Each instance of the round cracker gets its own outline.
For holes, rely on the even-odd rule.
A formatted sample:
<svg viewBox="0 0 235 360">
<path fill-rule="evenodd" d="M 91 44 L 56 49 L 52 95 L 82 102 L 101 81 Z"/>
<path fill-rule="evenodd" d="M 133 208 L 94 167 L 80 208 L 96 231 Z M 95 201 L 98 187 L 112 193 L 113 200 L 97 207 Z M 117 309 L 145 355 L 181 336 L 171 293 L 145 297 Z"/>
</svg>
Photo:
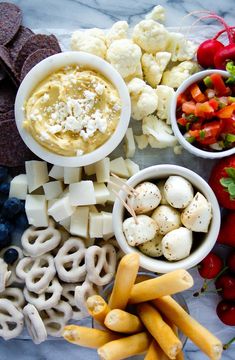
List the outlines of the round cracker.
<svg viewBox="0 0 235 360">
<path fill-rule="evenodd" d="M 9 50 L 4 46 L 0 45 L 0 62 L 2 67 L 9 76 L 16 86 L 18 86 L 19 82 L 14 67 L 13 62 L 10 56 Z"/>
<path fill-rule="evenodd" d="M 15 99 L 16 93 L 16 89 L 14 85 L 10 80 L 6 78 L 0 82 L 0 113 L 5 113 L 11 110 L 13 110 L 14 106 Z"/>
<path fill-rule="evenodd" d="M 13 39 L 7 46 L 8 50 L 9 48 L 10 55 L 13 61 L 15 61 L 20 50 L 28 38 L 34 34 L 32 30 L 23 26 L 20 26 L 20 28 L 16 35 Z"/>
<path fill-rule="evenodd" d="M 57 53 L 57 52 L 51 49 L 41 49 L 37 50 L 27 57 L 27 58 L 24 63 L 22 68 L 20 77 L 20 81 L 22 81 L 28 72 L 37 64 L 41 61 L 48 57 Z"/>
<path fill-rule="evenodd" d="M 1 45 L 5 45 L 9 43 L 11 41 L 18 31 L 22 21 L 22 14 L 21 9 L 17 6 L 11 3 L 4 2 L 0 2 L 0 43 Z"/>
</svg>

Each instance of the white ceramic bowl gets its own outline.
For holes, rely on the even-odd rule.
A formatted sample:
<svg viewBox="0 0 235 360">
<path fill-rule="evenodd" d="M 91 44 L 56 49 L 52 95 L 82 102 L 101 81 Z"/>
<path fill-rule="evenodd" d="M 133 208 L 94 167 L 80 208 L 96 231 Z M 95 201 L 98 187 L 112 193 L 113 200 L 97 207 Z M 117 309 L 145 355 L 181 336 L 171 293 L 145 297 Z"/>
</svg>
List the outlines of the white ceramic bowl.
<svg viewBox="0 0 235 360">
<path fill-rule="evenodd" d="M 209 70 L 205 70 L 197 73 L 191 76 L 181 84 L 175 93 L 171 103 L 171 107 L 170 111 L 171 121 L 172 128 L 175 135 L 180 143 L 186 150 L 195 155 L 204 158 L 212 159 L 216 159 L 231 155 L 235 153 L 235 148 L 230 149 L 223 151 L 208 151 L 202 150 L 190 143 L 185 139 L 178 126 L 176 117 L 177 97 L 193 84 L 201 80 L 205 77 L 214 73 L 220 74 L 224 77 L 229 77 L 229 73 L 226 71 L 214 69 Z"/>
<path fill-rule="evenodd" d="M 52 164 L 63 166 L 75 167 L 88 165 L 102 159 L 111 153 L 119 144 L 123 138 L 129 125 L 131 109 L 130 96 L 126 84 L 118 72 L 108 63 L 104 60 L 94 55 L 83 52 L 70 51 L 68 52 L 64 52 L 51 56 L 37 64 L 26 76 L 22 82 L 17 93 L 15 104 L 15 117 L 18 130 L 23 140 L 33 153 L 44 160 Z M 57 70 L 65 66 L 77 64 L 97 71 L 104 75 L 117 89 L 121 100 L 122 106 L 120 118 L 116 129 L 112 136 L 102 145 L 92 152 L 84 155 L 71 157 L 59 155 L 49 151 L 38 143 L 22 126 L 24 119 L 24 113 L 23 109 L 25 102 L 32 92 L 35 87 L 47 76 Z"/>
<path fill-rule="evenodd" d="M 146 180 L 154 182 L 161 179 L 165 179 L 172 175 L 178 175 L 183 177 L 191 183 L 195 189 L 202 193 L 212 205 L 213 216 L 210 225 L 208 233 L 204 234 L 199 246 L 195 246 L 188 257 L 178 261 L 172 262 L 149 257 L 142 253 L 135 247 L 131 247 L 127 242 L 123 232 L 123 224 L 125 213 L 124 207 L 118 197 L 115 201 L 113 211 L 113 224 L 115 236 L 119 245 L 124 252 L 127 253 L 137 252 L 140 256 L 140 266 L 145 269 L 155 272 L 162 273 L 166 273 L 180 268 L 187 269 L 191 268 L 199 263 L 212 249 L 216 241 L 220 227 L 220 209 L 216 198 L 212 190 L 205 180 L 193 171 L 180 166 L 167 164 L 165 165 L 155 165 L 142 170 L 130 178 L 126 183 L 134 187 Z M 126 194 L 122 189 L 119 193 L 122 199 L 126 200 Z"/>
</svg>

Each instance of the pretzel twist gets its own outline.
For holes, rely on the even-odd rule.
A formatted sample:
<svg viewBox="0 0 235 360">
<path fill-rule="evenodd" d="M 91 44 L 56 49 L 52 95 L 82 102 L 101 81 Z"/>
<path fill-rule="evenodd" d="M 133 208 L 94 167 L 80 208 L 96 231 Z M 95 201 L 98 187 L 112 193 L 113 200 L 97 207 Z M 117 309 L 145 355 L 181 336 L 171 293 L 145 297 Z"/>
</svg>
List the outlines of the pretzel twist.
<svg viewBox="0 0 235 360">
<path fill-rule="evenodd" d="M 68 302 L 72 308 L 73 312 L 72 317 L 73 320 L 80 320 L 84 318 L 86 316 L 77 305 L 75 301 L 75 288 L 82 285 L 82 283 L 79 284 L 81 285 L 75 284 L 64 284 L 63 287 L 61 299 Z"/>
<path fill-rule="evenodd" d="M 82 284 L 75 287 L 75 298 L 74 296 L 76 306 L 78 307 L 83 315 L 83 317 L 85 317 L 89 316 L 89 313 L 86 304 L 87 299 L 91 296 L 97 294 L 97 290 L 94 284 L 89 281 L 87 277 L 86 279 Z"/>
<path fill-rule="evenodd" d="M 8 269 L 11 273 L 6 283 L 7 286 L 9 286 L 13 284 L 20 284 L 24 282 L 23 280 L 19 278 L 16 274 L 16 267 L 19 262 L 23 257 L 23 252 L 21 248 L 20 247 L 11 245 L 11 246 L 8 247 L 3 249 L 0 253 L 0 259 L 1 257 L 3 258 L 5 252 L 9 249 L 15 249 L 18 253 L 18 257 L 16 261 L 12 264 L 8 264 Z"/>
<path fill-rule="evenodd" d="M 72 314 L 73 312 L 71 306 L 66 302 L 61 300 L 56 306 L 54 306 L 50 309 L 41 311 L 40 315 L 41 315 L 48 334 L 52 336 L 59 337 L 61 336 L 64 327 L 68 321 L 72 318 Z"/>
<path fill-rule="evenodd" d="M 27 304 L 24 308 L 23 311 L 25 322 L 27 329 L 28 332 L 32 339 L 32 340 L 35 344 L 39 344 L 43 342 L 47 339 L 47 331 L 38 311 L 35 306 L 31 304 Z"/>
<path fill-rule="evenodd" d="M 25 303 L 25 299 L 23 293 L 23 292 L 20 288 L 10 287 L 9 287 L 4 290 L 4 291 L 0 293 L 0 299 L 6 299 L 10 301 L 14 306 L 20 310 L 22 309 Z"/>
<path fill-rule="evenodd" d="M 24 317 L 21 311 L 20 311 L 14 306 L 12 302 L 6 299 L 0 299 L 0 335 L 4 340 L 8 340 L 16 337 L 22 332 L 24 324 Z"/>
<path fill-rule="evenodd" d="M 0 293 L 4 291 L 7 285 L 7 281 L 8 281 L 11 275 L 11 271 L 8 270 L 8 266 L 4 261 L 4 260 L 0 258 Z"/>
</svg>

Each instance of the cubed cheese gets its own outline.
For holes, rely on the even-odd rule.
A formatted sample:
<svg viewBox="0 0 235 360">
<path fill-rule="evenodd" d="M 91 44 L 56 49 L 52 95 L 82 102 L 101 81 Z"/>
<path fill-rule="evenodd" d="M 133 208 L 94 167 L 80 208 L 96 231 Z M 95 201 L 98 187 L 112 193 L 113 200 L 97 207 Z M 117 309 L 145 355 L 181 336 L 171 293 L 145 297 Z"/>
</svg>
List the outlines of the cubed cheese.
<svg viewBox="0 0 235 360">
<path fill-rule="evenodd" d="M 107 182 L 109 181 L 110 177 L 110 159 L 107 157 L 100 161 L 95 164 L 96 178 L 98 183 Z"/>
<path fill-rule="evenodd" d="M 110 178 L 110 183 L 107 184 L 107 190 L 108 188 L 110 195 L 109 193 L 109 198 L 107 200 L 108 203 L 114 203 L 116 196 L 112 190 L 116 190 L 114 191 L 118 192 L 122 185 L 121 185 L 120 181 L 116 178 L 112 176 Z M 127 180 L 123 178 L 119 178 L 124 182 L 128 181 Z M 117 186 L 116 186 L 111 183 L 117 184 Z"/>
<path fill-rule="evenodd" d="M 82 168 L 64 167 L 64 183 L 67 184 L 75 183 L 81 181 L 82 177 Z"/>
<path fill-rule="evenodd" d="M 138 173 L 140 169 L 138 164 L 137 164 L 131 160 L 130 159 L 126 159 L 125 161 L 129 172 L 129 176 L 133 176 L 134 174 Z"/>
<path fill-rule="evenodd" d="M 69 233 L 70 231 L 70 229 L 71 217 L 69 217 L 64 219 L 60 221 L 59 220 L 59 224 L 64 227 L 64 229 L 68 231 Z"/>
<path fill-rule="evenodd" d="M 85 180 L 77 183 L 71 184 L 69 186 L 69 196 L 71 205 L 75 206 L 79 206 L 96 204 L 96 200 L 93 182 L 89 180 Z"/>
<path fill-rule="evenodd" d="M 88 234 L 89 211 L 89 207 L 87 206 L 77 207 L 71 218 L 70 229 L 70 233 L 73 235 L 80 236 L 86 238 L 87 238 Z"/>
<path fill-rule="evenodd" d="M 114 236 L 113 229 L 113 225 L 112 218 L 113 220 L 112 213 L 106 212 L 102 212 L 103 220 L 103 228 L 102 233 L 103 231 L 103 236 L 107 239 L 108 239 Z"/>
<path fill-rule="evenodd" d="M 49 200 L 54 199 L 59 197 L 59 196 L 63 191 L 63 187 L 62 182 L 57 180 L 58 181 L 52 181 L 45 184 L 43 186 L 44 191 L 46 199 Z"/>
<path fill-rule="evenodd" d="M 102 238 L 103 236 L 103 215 L 100 213 L 90 213 L 89 216 L 89 236 L 92 238 Z"/>
<path fill-rule="evenodd" d="M 22 175 L 15 176 L 11 181 L 10 186 L 9 197 L 15 197 L 19 199 L 24 200 L 26 199 L 27 191 L 28 187 L 27 178 L 26 174 L 20 174 Z"/>
<path fill-rule="evenodd" d="M 64 168 L 60 166 L 54 165 L 51 169 L 49 173 L 49 176 L 54 179 L 59 180 L 63 180 L 64 174 Z"/>
<path fill-rule="evenodd" d="M 37 227 L 44 227 L 48 226 L 48 225 L 47 204 L 45 196 L 41 195 L 28 195 L 26 196 L 25 209 L 26 213 L 29 224 L 33 225 Z"/>
<path fill-rule="evenodd" d="M 124 159 L 121 157 L 115 159 L 110 162 L 110 172 L 113 173 L 114 173 L 120 177 L 128 178 L 129 176 L 129 172 Z"/>
<path fill-rule="evenodd" d="M 91 165 L 84 166 L 84 171 L 87 176 L 95 175 L 96 171 L 95 168 L 95 164 L 91 164 Z"/>
<path fill-rule="evenodd" d="M 96 200 L 96 204 L 103 204 L 109 199 L 110 193 L 105 184 L 103 183 L 94 183 L 94 188 Z"/>
<path fill-rule="evenodd" d="M 48 209 L 48 211 L 53 204 L 54 206 L 54 202 L 55 203 L 59 200 L 55 198 L 56 199 L 52 199 L 48 200 L 48 206 L 47 204 Z"/>
<path fill-rule="evenodd" d="M 75 207 L 71 206 L 69 199 L 69 196 L 65 196 L 65 197 L 59 199 L 52 205 L 48 211 L 48 214 L 54 218 L 58 222 L 72 215 L 75 210 Z"/>
<path fill-rule="evenodd" d="M 91 205 L 90 207 L 89 205 L 89 211 L 92 212 L 98 213 L 99 212 L 95 205 Z"/>
<path fill-rule="evenodd" d="M 140 150 L 145 149 L 148 145 L 148 136 L 143 134 L 142 135 L 136 136 L 135 137 L 136 142 L 138 147 Z"/>
<path fill-rule="evenodd" d="M 43 161 L 39 161 L 34 160 L 30 161 L 26 161 L 25 164 L 27 178 L 28 188 L 30 193 L 41 186 L 45 183 L 49 181 L 48 171 L 47 167 L 47 163 Z"/>
<path fill-rule="evenodd" d="M 134 139 L 133 132 L 132 128 L 128 128 L 126 134 L 125 133 L 124 144 L 124 148 L 126 156 L 127 157 L 133 157 L 135 153 L 136 148 Z"/>
</svg>

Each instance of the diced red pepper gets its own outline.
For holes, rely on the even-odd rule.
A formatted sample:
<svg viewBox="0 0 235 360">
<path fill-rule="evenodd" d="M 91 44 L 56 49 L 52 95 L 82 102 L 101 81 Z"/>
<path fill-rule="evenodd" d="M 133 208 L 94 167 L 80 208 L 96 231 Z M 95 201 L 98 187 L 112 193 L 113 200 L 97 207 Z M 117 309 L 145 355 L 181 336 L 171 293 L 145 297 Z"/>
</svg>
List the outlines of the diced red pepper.
<svg viewBox="0 0 235 360">
<path fill-rule="evenodd" d="M 177 123 L 183 126 L 187 126 L 186 125 L 188 122 L 186 118 L 180 117 L 182 118 L 177 119 Z"/>
<path fill-rule="evenodd" d="M 195 130 L 190 130 L 189 132 L 190 136 L 193 136 L 200 144 L 207 145 L 215 143 L 217 140 L 217 139 L 221 132 L 221 128 L 222 126 L 220 121 L 213 121 L 202 126 L 201 129 Z"/>
<path fill-rule="evenodd" d="M 227 134 L 227 133 L 234 134 L 235 136 L 235 117 L 234 115 L 230 118 L 226 118 L 222 119 L 222 128 L 221 132 Z"/>
<path fill-rule="evenodd" d="M 231 118 L 233 114 L 233 113 L 235 110 L 235 103 L 233 103 L 229 105 L 224 107 L 215 113 L 216 116 L 222 119 L 229 118 Z"/>
<path fill-rule="evenodd" d="M 213 98 L 209 100 L 209 103 L 210 105 L 215 111 L 218 110 L 219 104 L 219 102 L 215 99 Z"/>
<path fill-rule="evenodd" d="M 214 114 L 214 110 L 212 106 L 210 105 L 208 101 L 203 103 L 198 103 L 196 104 L 195 115 L 199 117 L 208 118 L 209 118 Z"/>
<path fill-rule="evenodd" d="M 178 95 L 177 100 L 177 108 L 183 105 L 183 103 L 187 102 L 188 101 L 187 97 L 185 93 L 182 93 Z"/>
<path fill-rule="evenodd" d="M 203 138 L 213 137 L 217 138 L 220 133 L 222 128 L 222 124 L 221 121 L 213 121 L 204 125 L 203 126 L 202 131 L 206 132 L 205 133 L 205 137 Z"/>
<path fill-rule="evenodd" d="M 186 114 L 195 114 L 195 111 L 196 105 L 194 101 L 187 101 L 188 102 L 184 102 L 182 105 L 182 111 Z"/>
<path fill-rule="evenodd" d="M 204 102 L 208 99 L 206 97 L 202 92 L 197 84 L 196 83 L 192 85 L 189 90 L 193 99 L 197 102 Z"/>
<path fill-rule="evenodd" d="M 223 96 L 227 94 L 228 94 L 228 89 L 225 84 L 221 75 L 216 73 L 215 73 L 210 76 L 210 77 L 214 86 L 214 90 L 215 89 L 218 96 Z"/>
</svg>

